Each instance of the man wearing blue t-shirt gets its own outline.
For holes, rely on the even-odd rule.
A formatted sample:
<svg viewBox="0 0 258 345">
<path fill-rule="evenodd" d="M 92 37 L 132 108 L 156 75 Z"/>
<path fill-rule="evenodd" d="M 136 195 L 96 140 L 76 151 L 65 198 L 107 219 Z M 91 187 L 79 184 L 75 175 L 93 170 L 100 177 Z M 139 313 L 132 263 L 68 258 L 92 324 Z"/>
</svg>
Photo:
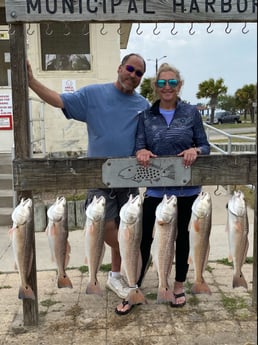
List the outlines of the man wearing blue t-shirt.
<svg viewBox="0 0 258 345">
<path fill-rule="evenodd" d="M 88 134 L 88 157 L 119 157 L 132 156 L 134 152 L 135 138 L 138 120 L 138 113 L 150 107 L 147 100 L 135 91 L 146 69 L 146 65 L 144 60 L 140 55 L 132 53 L 124 57 L 118 68 L 118 78 L 114 83 L 98 84 L 86 86 L 73 93 L 64 93 L 60 94 L 53 90 L 51 90 L 34 78 L 30 64 L 27 62 L 29 87 L 43 100 L 54 107 L 61 108 L 67 119 L 74 119 L 86 123 Z M 103 195 L 106 199 L 105 230 L 105 242 L 111 247 L 112 269 L 108 276 L 107 286 L 112 290 L 121 298 L 125 298 L 129 291 L 120 272 L 121 260 L 117 236 L 119 221 L 119 212 L 122 205 L 128 200 L 129 194 L 138 194 L 138 189 L 121 188 L 116 189 L 92 189 L 87 192 L 86 207 L 90 203 L 94 195 L 98 196 Z"/>
</svg>

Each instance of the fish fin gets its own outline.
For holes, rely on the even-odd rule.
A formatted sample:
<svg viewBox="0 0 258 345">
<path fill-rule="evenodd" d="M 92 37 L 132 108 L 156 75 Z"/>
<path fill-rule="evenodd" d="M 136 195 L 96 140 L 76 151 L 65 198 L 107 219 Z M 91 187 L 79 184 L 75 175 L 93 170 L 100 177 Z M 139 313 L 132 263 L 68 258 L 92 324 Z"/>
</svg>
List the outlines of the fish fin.
<svg viewBox="0 0 258 345">
<path fill-rule="evenodd" d="M 189 256 L 188 259 L 188 264 L 191 265 L 193 264 L 193 261 L 191 256 Z"/>
<path fill-rule="evenodd" d="M 65 268 L 67 267 L 70 259 L 71 247 L 69 241 L 67 241 L 66 251 L 65 264 Z"/>
<path fill-rule="evenodd" d="M 194 294 L 206 294 L 211 295 L 212 293 L 207 283 L 203 280 L 202 282 L 195 282 L 192 287 L 191 292 Z"/>
<path fill-rule="evenodd" d="M 71 281 L 69 277 L 65 274 L 64 276 L 60 277 L 58 277 L 57 284 L 58 288 L 73 288 L 72 282 Z"/>
<path fill-rule="evenodd" d="M 245 278 L 242 272 L 240 272 L 240 276 L 238 276 L 234 275 L 233 278 L 233 285 L 232 283 L 233 288 L 239 287 L 243 287 L 247 289 L 248 289 L 248 286 Z"/>
<path fill-rule="evenodd" d="M 171 302 L 173 297 L 173 292 L 171 288 L 166 288 L 160 287 L 159 289 L 158 287 L 157 302 L 158 304 Z"/>
<path fill-rule="evenodd" d="M 94 294 L 99 296 L 103 296 L 103 291 L 100 286 L 99 282 L 97 280 L 94 282 L 89 282 L 86 288 L 86 294 Z"/>
<path fill-rule="evenodd" d="M 20 286 L 18 296 L 19 299 L 30 299 L 35 300 L 35 295 L 32 289 L 28 284 L 26 287 Z"/>
<path fill-rule="evenodd" d="M 197 219 L 193 221 L 193 227 L 195 231 L 195 232 L 199 232 L 200 228 L 199 226 L 199 222 L 198 219 Z"/>
<path fill-rule="evenodd" d="M 139 304 L 147 304 L 147 302 L 142 292 L 139 288 L 131 288 L 127 298 L 130 305 Z"/>
</svg>

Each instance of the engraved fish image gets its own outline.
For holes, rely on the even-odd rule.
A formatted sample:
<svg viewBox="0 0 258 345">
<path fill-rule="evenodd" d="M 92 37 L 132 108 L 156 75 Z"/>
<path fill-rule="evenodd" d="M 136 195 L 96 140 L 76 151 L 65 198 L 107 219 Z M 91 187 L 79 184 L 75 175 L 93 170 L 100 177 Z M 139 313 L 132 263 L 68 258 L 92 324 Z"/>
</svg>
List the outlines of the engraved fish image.
<svg viewBox="0 0 258 345">
<path fill-rule="evenodd" d="M 175 178 L 175 169 L 174 165 L 171 165 L 165 168 L 158 166 L 154 164 L 149 164 L 149 166 L 148 167 L 144 167 L 139 164 L 135 164 L 137 165 L 131 165 L 121 170 L 118 175 L 124 179 L 130 179 L 138 183 L 142 182 L 143 180 L 152 182 L 159 181 L 161 178 L 166 177 L 166 178 L 174 180 Z"/>
</svg>

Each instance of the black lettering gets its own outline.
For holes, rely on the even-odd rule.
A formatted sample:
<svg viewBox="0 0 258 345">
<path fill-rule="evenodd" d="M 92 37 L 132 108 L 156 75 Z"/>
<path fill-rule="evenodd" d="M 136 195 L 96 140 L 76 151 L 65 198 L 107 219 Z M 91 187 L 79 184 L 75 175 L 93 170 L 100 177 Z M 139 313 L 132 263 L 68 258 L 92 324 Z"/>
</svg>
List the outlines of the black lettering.
<svg viewBox="0 0 258 345">
<path fill-rule="evenodd" d="M 53 3 L 53 9 L 50 8 L 49 3 L 51 1 L 47 0 L 46 1 L 46 11 L 49 13 L 53 14 L 57 12 L 57 0 L 54 0 Z"/>
<path fill-rule="evenodd" d="M 115 13 L 115 6 L 119 6 L 121 4 L 122 0 L 117 1 L 111 0 L 111 13 Z"/>
<path fill-rule="evenodd" d="M 237 11 L 240 13 L 242 13 L 246 11 L 248 7 L 248 5 L 247 0 L 242 1 L 243 2 L 244 2 L 243 6 L 244 4 L 243 8 L 240 3 L 241 1 L 239 0 L 237 2 Z"/>
<path fill-rule="evenodd" d="M 103 13 L 107 13 L 107 7 L 106 0 L 103 0 Z"/>
<path fill-rule="evenodd" d="M 227 0 L 222 0 L 221 3 L 221 12 L 224 13 L 230 12 L 232 8 L 231 1 L 232 0 L 225 1 Z"/>
<path fill-rule="evenodd" d="M 129 2 L 128 9 L 128 13 L 135 12 L 133 13 L 138 13 L 137 6 L 135 0 L 130 0 Z"/>
<path fill-rule="evenodd" d="M 98 9 L 96 5 L 93 9 L 91 9 L 90 4 L 91 0 L 87 0 L 87 11 L 91 13 L 95 13 L 99 10 Z M 94 0 L 95 3 L 99 1 L 98 0 Z"/>
<path fill-rule="evenodd" d="M 210 10 L 213 12 L 215 12 L 215 10 L 213 6 L 215 2 L 215 0 L 208 1 L 208 0 L 205 2 L 205 12 L 208 13 L 210 7 Z"/>
<path fill-rule="evenodd" d="M 36 0 L 34 5 L 31 0 L 27 0 L 27 13 L 31 13 L 31 8 L 34 12 L 37 8 L 38 6 L 38 13 L 41 13 L 41 4 L 40 0 Z"/>
<path fill-rule="evenodd" d="M 253 0 L 252 12 L 255 13 L 257 10 L 257 1 L 255 0 Z"/>
<path fill-rule="evenodd" d="M 196 11 L 198 14 L 200 12 L 199 7 L 196 0 L 192 0 L 191 2 L 190 9 L 190 13 L 193 13 L 191 12 Z"/>
<path fill-rule="evenodd" d="M 185 9 L 184 2 L 185 1 L 178 1 L 178 2 L 174 0 L 173 1 L 173 12 L 177 12 L 176 9 L 176 7 L 181 7 L 181 12 L 184 13 L 184 7 Z"/>
<path fill-rule="evenodd" d="M 148 11 L 147 8 L 147 1 L 149 0 L 143 0 L 143 13 L 148 13 L 153 14 L 157 13 L 154 11 Z"/>
<path fill-rule="evenodd" d="M 63 13 L 66 13 L 66 8 L 67 6 L 70 13 L 74 13 L 74 9 L 73 4 L 74 6 L 74 1 L 72 0 L 63 0 L 62 4 L 63 8 Z"/>
</svg>

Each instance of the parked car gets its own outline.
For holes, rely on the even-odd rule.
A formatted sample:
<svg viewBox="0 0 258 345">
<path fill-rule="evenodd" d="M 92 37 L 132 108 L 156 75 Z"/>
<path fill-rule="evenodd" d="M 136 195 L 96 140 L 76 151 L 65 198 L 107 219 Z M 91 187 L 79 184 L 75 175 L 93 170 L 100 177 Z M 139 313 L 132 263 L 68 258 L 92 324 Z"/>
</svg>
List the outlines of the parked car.
<svg viewBox="0 0 258 345">
<path fill-rule="evenodd" d="M 235 114 L 231 113 L 233 112 L 227 111 L 217 111 L 219 112 L 215 112 L 214 119 L 213 125 L 214 124 L 231 123 L 241 123 L 240 116 L 241 115 Z M 210 118 L 207 118 L 206 123 L 210 124 Z"/>
</svg>

